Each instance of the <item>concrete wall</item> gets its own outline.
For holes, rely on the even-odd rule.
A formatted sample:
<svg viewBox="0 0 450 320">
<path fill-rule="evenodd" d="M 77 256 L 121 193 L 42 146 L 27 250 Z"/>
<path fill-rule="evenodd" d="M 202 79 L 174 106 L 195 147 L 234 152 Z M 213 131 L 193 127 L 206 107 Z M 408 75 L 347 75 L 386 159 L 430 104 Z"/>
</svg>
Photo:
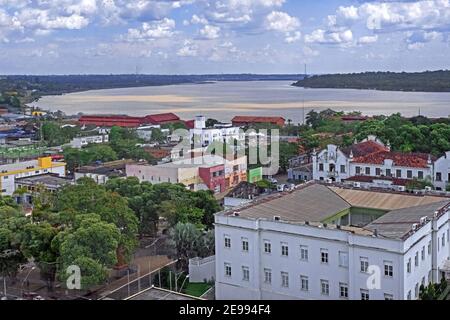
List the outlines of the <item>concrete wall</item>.
<svg viewBox="0 0 450 320">
<path fill-rule="evenodd" d="M 199 258 L 189 259 L 189 281 L 192 283 L 202 283 L 206 280 L 207 282 L 215 280 L 215 256 L 211 256 L 203 259 Z"/>
</svg>

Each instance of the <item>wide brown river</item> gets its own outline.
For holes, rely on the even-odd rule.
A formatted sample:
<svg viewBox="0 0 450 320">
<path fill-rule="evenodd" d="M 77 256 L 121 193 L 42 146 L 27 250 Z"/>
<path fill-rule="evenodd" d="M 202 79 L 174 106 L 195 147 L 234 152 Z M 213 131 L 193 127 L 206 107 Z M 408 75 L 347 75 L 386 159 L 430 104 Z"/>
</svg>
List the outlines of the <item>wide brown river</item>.
<svg viewBox="0 0 450 320">
<path fill-rule="evenodd" d="M 32 104 L 47 110 L 60 110 L 68 114 L 124 114 L 141 116 L 154 113 L 173 112 L 177 114 L 183 119 L 191 119 L 198 115 L 203 115 L 223 121 L 229 121 L 234 115 L 257 115 L 282 116 L 296 123 L 303 122 L 304 114 L 312 109 L 319 110 L 330 108 L 339 111 L 360 111 L 368 115 L 383 114 L 387 115 L 398 112 L 406 116 L 412 116 L 420 114 L 432 117 L 448 117 L 450 113 L 450 93 L 395 92 L 367 90 L 331 89 L 305 89 L 290 86 L 291 81 L 251 81 L 247 82 L 220 82 L 205 84 L 195 84 L 99 90 L 75 93 L 58 96 L 44 96 L 39 102 Z"/>
</svg>

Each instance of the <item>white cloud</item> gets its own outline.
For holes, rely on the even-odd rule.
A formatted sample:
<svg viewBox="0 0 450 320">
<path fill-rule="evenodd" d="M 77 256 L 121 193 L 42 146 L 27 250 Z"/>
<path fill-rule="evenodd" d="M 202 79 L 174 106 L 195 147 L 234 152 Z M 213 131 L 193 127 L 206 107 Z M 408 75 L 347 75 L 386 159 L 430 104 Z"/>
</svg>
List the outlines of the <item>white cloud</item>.
<svg viewBox="0 0 450 320">
<path fill-rule="evenodd" d="M 205 25 L 199 32 L 200 36 L 205 39 L 215 39 L 219 38 L 220 34 L 220 27 L 209 25 Z"/>
<path fill-rule="evenodd" d="M 141 28 L 137 29 L 133 28 L 128 29 L 128 33 L 125 38 L 126 40 L 131 41 L 143 41 L 147 40 L 165 38 L 169 38 L 173 36 L 175 32 L 176 23 L 173 19 L 165 18 L 163 20 L 156 21 L 149 23 L 146 22 L 142 24 Z"/>
<path fill-rule="evenodd" d="M 356 20 L 359 18 L 358 9 L 357 7 L 353 6 L 348 7 L 340 6 L 337 11 L 337 16 L 349 20 Z"/>
<path fill-rule="evenodd" d="M 206 18 L 198 16 L 199 15 L 194 14 L 191 19 L 190 22 L 193 24 L 204 24 L 204 25 L 208 24 L 208 20 Z"/>
<path fill-rule="evenodd" d="M 89 24 L 89 19 L 85 17 L 75 13 L 68 16 L 58 15 L 52 14 L 49 10 L 33 9 L 23 9 L 17 17 L 21 23 L 21 25 L 27 28 L 34 29 L 39 28 L 44 30 L 61 29 L 81 29 L 85 27 Z"/>
<path fill-rule="evenodd" d="M 184 43 L 183 47 L 178 50 L 177 52 L 177 56 L 184 57 L 194 57 L 198 55 L 198 46 L 192 43 L 191 41 L 187 40 Z"/>
<path fill-rule="evenodd" d="M 301 33 L 300 31 L 296 31 L 292 33 L 286 33 L 285 42 L 288 43 L 293 43 L 299 41 L 301 38 Z"/>
<path fill-rule="evenodd" d="M 349 29 L 334 32 L 328 31 L 322 29 L 318 29 L 309 34 L 305 36 L 305 43 L 331 44 L 335 44 L 346 45 L 350 44 L 353 40 L 353 32 Z"/>
<path fill-rule="evenodd" d="M 284 12 L 277 11 L 273 11 L 266 17 L 265 24 L 267 30 L 271 30 L 281 32 L 290 32 L 295 30 L 300 27 L 300 22 L 297 17 L 293 17 L 288 14 Z"/>
<path fill-rule="evenodd" d="M 36 41 L 34 39 L 29 37 L 24 37 L 26 38 L 19 39 L 14 42 L 17 43 L 32 43 Z"/>
<path fill-rule="evenodd" d="M 419 50 L 423 48 L 424 48 L 425 44 L 423 43 L 419 43 L 419 42 L 417 43 L 412 43 L 407 45 L 407 48 L 410 50 Z"/>
<path fill-rule="evenodd" d="M 304 47 L 303 48 L 303 54 L 307 57 L 315 57 L 319 55 L 319 51 L 315 50 L 314 50 L 311 48 L 306 46 Z"/>
<path fill-rule="evenodd" d="M 301 32 L 297 30 L 300 26 L 300 22 L 298 18 L 290 16 L 290 15 L 284 12 L 277 11 L 273 11 L 266 16 L 265 22 L 265 26 L 266 30 L 279 32 L 284 33 L 285 37 L 285 43 L 293 43 L 298 41 L 301 37 Z"/>
<path fill-rule="evenodd" d="M 363 36 L 359 38 L 358 43 L 361 44 L 368 44 L 377 42 L 378 38 L 378 35 L 374 35 L 372 36 Z"/>
</svg>

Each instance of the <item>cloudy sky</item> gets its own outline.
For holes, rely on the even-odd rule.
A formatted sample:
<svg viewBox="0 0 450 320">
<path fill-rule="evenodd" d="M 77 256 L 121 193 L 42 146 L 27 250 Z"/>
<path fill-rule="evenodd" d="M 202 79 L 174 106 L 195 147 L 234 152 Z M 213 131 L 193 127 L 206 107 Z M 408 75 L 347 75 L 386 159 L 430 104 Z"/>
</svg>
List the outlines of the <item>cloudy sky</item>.
<svg viewBox="0 0 450 320">
<path fill-rule="evenodd" d="M 136 69 L 141 73 L 153 74 L 218 73 L 301 73 L 306 62 L 310 73 L 353 72 L 373 70 L 409 71 L 450 69 L 450 0 L 395 1 L 353 0 L 123 0 L 0 0 L 0 74 L 134 73 Z"/>
</svg>

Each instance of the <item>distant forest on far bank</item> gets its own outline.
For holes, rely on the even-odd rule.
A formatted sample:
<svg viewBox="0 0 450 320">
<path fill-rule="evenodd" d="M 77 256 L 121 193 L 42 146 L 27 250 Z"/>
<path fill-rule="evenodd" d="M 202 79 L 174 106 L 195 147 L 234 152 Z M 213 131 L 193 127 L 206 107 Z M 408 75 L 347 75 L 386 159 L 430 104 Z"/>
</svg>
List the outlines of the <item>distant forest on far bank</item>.
<svg viewBox="0 0 450 320">
<path fill-rule="evenodd" d="M 309 88 L 326 88 L 349 89 L 362 89 L 392 91 L 425 92 L 450 92 L 450 70 L 440 70 L 438 71 L 430 71 L 414 73 L 409 73 L 403 72 L 399 73 L 389 72 L 372 72 L 345 74 L 332 74 L 312 76 L 299 81 L 293 84 L 295 86 Z"/>
<path fill-rule="evenodd" d="M 25 90 L 32 91 L 41 96 L 46 95 L 56 95 L 74 92 L 103 89 L 134 87 L 171 85 L 197 83 L 203 83 L 219 81 L 274 81 L 278 80 L 293 81 L 303 78 L 304 76 L 300 74 L 265 74 L 261 75 L 255 74 L 217 74 L 195 75 L 158 75 L 132 74 L 90 75 L 85 75 L 0 75 L 0 92 L 5 91 L 16 91 Z"/>
</svg>

